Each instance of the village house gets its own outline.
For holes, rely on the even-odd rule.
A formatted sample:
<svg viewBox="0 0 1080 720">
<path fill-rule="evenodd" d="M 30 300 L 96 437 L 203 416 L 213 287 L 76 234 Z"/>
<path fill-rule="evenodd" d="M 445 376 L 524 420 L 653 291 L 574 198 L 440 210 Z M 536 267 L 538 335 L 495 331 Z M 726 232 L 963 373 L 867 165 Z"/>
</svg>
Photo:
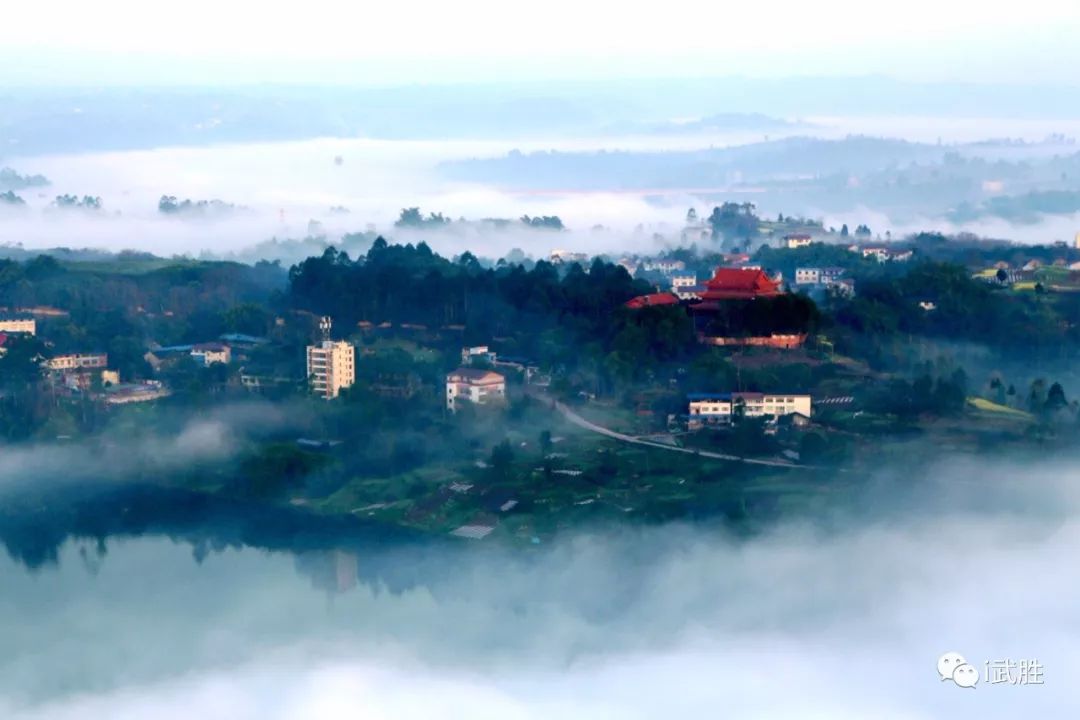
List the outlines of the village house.
<svg viewBox="0 0 1080 720">
<path fill-rule="evenodd" d="M 491 370 L 466 367 L 460 367 L 446 375 L 446 405 L 451 412 L 455 412 L 463 401 L 477 405 L 503 404 L 506 400 L 506 384 L 504 375 Z"/>
<path fill-rule="evenodd" d="M 784 236 L 785 246 L 790 249 L 794 249 L 809 246 L 812 242 L 812 236 L 804 233 L 797 233 Z"/>
<path fill-rule="evenodd" d="M 697 288 L 698 284 L 696 275 L 690 274 L 676 274 L 671 276 L 671 291 L 681 299 L 690 299 L 696 297 L 695 288 Z"/>
<path fill-rule="evenodd" d="M 51 371 L 58 372 L 99 369 L 106 368 L 108 364 L 108 356 L 104 353 L 88 353 L 84 354 L 68 354 L 56 356 L 45 361 L 46 368 Z"/>
<path fill-rule="evenodd" d="M 492 365 L 496 362 L 497 354 L 490 350 L 488 346 L 475 346 L 463 348 L 461 354 L 461 361 L 463 365 L 468 365 L 481 364 Z"/>
<path fill-rule="evenodd" d="M 204 367 L 208 367 L 216 363 L 225 364 L 229 364 L 231 360 L 231 350 L 228 346 L 221 343 L 205 343 L 201 344 L 196 344 L 191 351 L 190 355 L 196 362 Z"/>
<path fill-rule="evenodd" d="M 36 321 L 33 317 L 17 316 L 0 316 L 0 332 L 15 334 L 21 334 L 36 335 Z"/>
<path fill-rule="evenodd" d="M 667 259 L 647 260 L 643 265 L 644 270 L 659 272 L 665 275 L 668 275 L 685 270 L 685 264 L 683 261 Z"/>
</svg>

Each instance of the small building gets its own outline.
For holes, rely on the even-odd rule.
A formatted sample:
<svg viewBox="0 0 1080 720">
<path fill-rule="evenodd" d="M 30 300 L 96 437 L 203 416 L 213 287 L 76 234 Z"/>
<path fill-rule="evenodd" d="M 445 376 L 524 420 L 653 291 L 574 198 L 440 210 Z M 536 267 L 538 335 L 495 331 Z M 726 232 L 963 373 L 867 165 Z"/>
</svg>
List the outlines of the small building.
<svg viewBox="0 0 1080 720">
<path fill-rule="evenodd" d="M 21 334 L 36 335 L 36 321 L 33 317 L 17 316 L 0 316 L 0 332 L 15 334 Z"/>
<path fill-rule="evenodd" d="M 108 356 L 104 353 L 86 353 L 84 354 L 68 354 L 56 356 L 45 361 L 47 369 L 54 372 L 62 372 L 101 369 L 108 367 Z"/>
<path fill-rule="evenodd" d="M 690 274 L 677 274 L 671 276 L 671 289 L 673 293 L 681 297 L 680 290 L 684 290 L 687 288 L 692 288 L 698 285 L 697 279 L 696 275 Z"/>
<path fill-rule="evenodd" d="M 738 415 L 753 418 L 765 418 L 771 420 L 784 416 L 798 414 L 808 419 L 811 415 L 812 400 L 810 395 L 800 394 L 771 394 L 746 392 L 712 394 L 704 393 L 688 395 L 688 413 L 691 425 L 699 425 L 703 423 L 729 423 Z"/>
<path fill-rule="evenodd" d="M 821 270 L 818 268 L 797 268 L 795 271 L 795 281 L 796 285 L 818 285 L 821 281 Z"/>
<path fill-rule="evenodd" d="M 490 370 L 466 367 L 460 367 L 446 375 L 446 402 L 448 410 L 455 412 L 462 401 L 478 405 L 504 404 L 506 400 L 506 378 L 500 373 Z"/>
<path fill-rule="evenodd" d="M 191 349 L 191 358 L 204 367 L 208 367 L 214 364 L 229 364 L 231 360 L 231 351 L 230 347 L 221 343 L 204 343 L 197 344 Z"/>
<path fill-rule="evenodd" d="M 307 346 L 307 373 L 313 393 L 328 400 L 338 397 L 341 390 L 352 386 L 355 381 L 355 349 L 349 342 L 325 340 L 317 345 Z"/>
<path fill-rule="evenodd" d="M 685 270 L 685 262 L 678 260 L 666 259 L 647 260 L 643 264 L 644 270 L 658 272 L 665 275 L 670 275 Z"/>
<path fill-rule="evenodd" d="M 474 346 L 463 348 L 461 352 L 461 361 L 463 365 L 485 364 L 490 365 L 495 364 L 498 355 L 487 346 Z"/>
<path fill-rule="evenodd" d="M 797 233 L 784 236 L 784 240 L 786 248 L 793 249 L 808 246 L 812 243 L 812 236 L 804 233 Z"/>
</svg>

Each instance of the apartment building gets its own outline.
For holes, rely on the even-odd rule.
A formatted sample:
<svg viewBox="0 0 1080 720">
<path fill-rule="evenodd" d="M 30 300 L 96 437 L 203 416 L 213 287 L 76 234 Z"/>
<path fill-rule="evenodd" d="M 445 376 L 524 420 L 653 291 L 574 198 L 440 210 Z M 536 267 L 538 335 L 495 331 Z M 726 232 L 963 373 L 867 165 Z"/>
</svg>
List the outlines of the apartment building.
<svg viewBox="0 0 1080 720">
<path fill-rule="evenodd" d="M 338 397 L 342 389 L 352 386 L 355 381 L 355 349 L 349 342 L 325 340 L 319 344 L 307 346 L 307 373 L 313 393 L 328 400 Z"/>
<path fill-rule="evenodd" d="M 68 354 L 56 356 L 45 361 L 46 368 L 51 371 L 60 372 L 103 369 L 108 366 L 108 355 L 103 353 L 87 353 L 85 354 Z"/>
</svg>

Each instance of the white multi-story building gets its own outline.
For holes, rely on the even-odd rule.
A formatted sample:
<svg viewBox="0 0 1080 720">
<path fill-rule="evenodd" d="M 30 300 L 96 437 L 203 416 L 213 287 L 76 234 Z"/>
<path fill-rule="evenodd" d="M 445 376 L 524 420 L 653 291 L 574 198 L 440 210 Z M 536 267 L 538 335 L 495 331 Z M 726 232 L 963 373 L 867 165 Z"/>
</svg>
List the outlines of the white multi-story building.
<svg viewBox="0 0 1080 720">
<path fill-rule="evenodd" d="M 690 421 L 730 422 L 733 417 L 740 413 L 746 417 L 775 419 L 782 416 L 796 414 L 809 418 L 811 414 L 812 399 L 810 395 L 753 393 L 747 392 L 713 394 L 695 394 L 688 396 Z"/>
<path fill-rule="evenodd" d="M 785 244 L 787 248 L 792 249 L 808 246 L 812 243 L 812 237 L 808 234 L 803 234 L 791 234 L 784 237 Z"/>
<path fill-rule="evenodd" d="M 798 285 L 816 285 L 820 283 L 821 279 L 821 270 L 818 268 L 797 268 L 795 271 L 795 283 Z"/>
<path fill-rule="evenodd" d="M 455 412 L 462 401 L 469 402 L 477 405 L 500 404 L 506 401 L 505 377 L 499 373 L 489 370 L 465 367 L 461 367 L 446 375 L 446 401 L 448 410 Z"/>
<path fill-rule="evenodd" d="M 36 335 L 36 321 L 34 318 L 14 317 L 0 317 L 0 332 L 11 333 L 20 333 L 32 335 Z"/>
<path fill-rule="evenodd" d="M 319 344 L 307 346 L 307 373 L 313 393 L 328 400 L 338 397 L 342 389 L 352 386 L 355 381 L 355 349 L 349 342 L 325 340 Z"/>
</svg>

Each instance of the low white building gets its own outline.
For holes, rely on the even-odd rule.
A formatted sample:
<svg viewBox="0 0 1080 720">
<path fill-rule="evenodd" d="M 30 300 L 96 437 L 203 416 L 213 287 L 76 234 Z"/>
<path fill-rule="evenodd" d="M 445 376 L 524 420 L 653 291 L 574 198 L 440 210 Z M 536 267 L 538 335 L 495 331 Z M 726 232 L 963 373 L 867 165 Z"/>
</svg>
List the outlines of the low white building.
<svg viewBox="0 0 1080 720">
<path fill-rule="evenodd" d="M 108 355 L 103 353 L 77 353 L 71 354 L 59 355 L 49 359 L 45 363 L 48 370 L 56 372 L 97 369 L 102 369 L 108 367 Z"/>
<path fill-rule="evenodd" d="M 231 351 L 230 347 L 221 343 L 206 343 L 202 344 L 196 344 L 191 351 L 191 358 L 206 368 L 216 363 L 225 364 L 229 364 L 231 360 Z"/>
<path fill-rule="evenodd" d="M 821 281 L 821 270 L 818 268 L 797 268 L 795 271 L 795 283 L 798 285 L 818 285 Z"/>
<path fill-rule="evenodd" d="M 800 234 L 791 234 L 784 237 L 785 246 L 790 249 L 794 249 L 809 246 L 812 242 L 812 235 L 799 233 Z"/>
<path fill-rule="evenodd" d="M 774 419 L 787 415 L 799 414 L 807 418 L 811 417 L 812 401 L 811 395 L 799 394 L 773 394 L 742 392 L 733 393 L 703 394 L 693 394 L 688 396 L 689 403 L 688 410 L 691 423 L 712 422 L 729 423 L 738 413 L 746 417 Z"/>
<path fill-rule="evenodd" d="M 685 270 L 685 262 L 679 260 L 665 259 L 659 259 L 655 260 L 649 260 L 644 262 L 643 267 L 646 271 L 655 271 L 663 274 L 668 275 Z"/>
<path fill-rule="evenodd" d="M 11 333 L 19 333 L 23 334 L 36 335 L 36 321 L 33 317 L 28 318 L 24 317 L 0 317 L 0 332 Z"/>
<path fill-rule="evenodd" d="M 503 404 L 506 399 L 506 386 L 505 377 L 496 371 L 467 367 L 460 367 L 446 375 L 446 402 L 448 410 L 455 412 L 462 401 L 478 405 Z"/>
</svg>

